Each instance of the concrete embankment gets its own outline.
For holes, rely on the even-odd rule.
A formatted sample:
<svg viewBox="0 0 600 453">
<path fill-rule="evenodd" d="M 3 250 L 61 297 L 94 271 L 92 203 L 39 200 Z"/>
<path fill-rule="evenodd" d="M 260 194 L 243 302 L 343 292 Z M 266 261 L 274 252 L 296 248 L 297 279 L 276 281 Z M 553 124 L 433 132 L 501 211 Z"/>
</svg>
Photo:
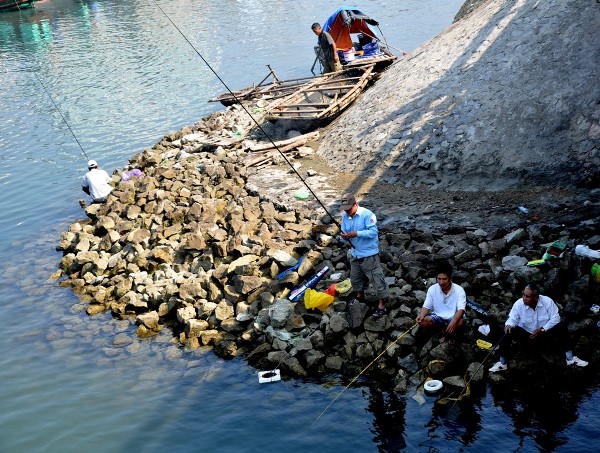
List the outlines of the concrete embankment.
<svg viewBox="0 0 600 453">
<path fill-rule="evenodd" d="M 595 1 L 531 0 L 490 0 L 465 4 L 464 16 L 446 30 L 421 46 L 386 71 L 382 78 L 334 123 L 324 135 L 318 154 L 341 171 L 377 177 L 380 181 L 402 186 L 422 186 L 455 190 L 490 190 L 538 186 L 597 187 L 600 182 L 600 44 L 596 33 L 600 26 L 600 9 Z"/>
<path fill-rule="evenodd" d="M 588 202 L 588 212 L 597 214 L 587 222 L 534 223 L 523 220 L 522 224 L 485 230 L 476 227 L 448 226 L 433 233 L 407 227 L 381 228 L 381 258 L 391 290 L 388 316 L 376 320 L 367 313 L 362 327 L 351 331 L 347 319 L 347 300 L 340 297 L 324 312 L 306 309 L 302 301 L 293 304 L 286 298 L 290 290 L 325 265 L 348 277 L 347 249 L 338 243 L 336 226 L 319 210 L 280 207 L 248 189 L 245 164 L 249 143 L 238 137 L 247 125 L 234 107 L 210 116 L 188 129 L 169 135 L 153 147 L 131 158 L 130 165 L 143 171 L 143 176 L 123 182 L 117 172 L 113 177 L 115 188 L 106 203 L 86 207 L 87 219 L 73 223 L 57 247 L 64 255 L 60 263 L 61 285 L 71 287 L 87 303 L 89 315 L 109 310 L 117 318 L 135 318 L 137 336 L 149 337 L 167 326 L 185 348 L 212 347 L 217 355 L 227 358 L 244 353 L 251 364 L 264 371 L 279 366 L 286 375 L 319 375 L 328 371 L 355 375 L 402 333 L 409 331 L 374 367 L 383 385 L 392 383 L 397 392 L 416 387 L 428 377 L 444 378 L 452 389 L 464 385 L 463 374 L 480 381 L 484 374 L 479 364 L 488 352 L 476 349 L 477 327 L 485 322 L 494 328 L 505 319 L 511 304 L 526 282 L 537 282 L 563 306 L 563 314 L 576 338 L 576 352 L 597 367 L 600 359 L 594 347 L 598 339 L 597 316 L 590 311 L 591 301 L 598 299 L 598 286 L 590 277 L 591 261 L 573 254 L 575 244 L 583 243 L 599 249 L 600 237 L 596 233 L 598 199 Z M 456 267 L 455 280 L 491 314 L 490 318 L 469 310 L 470 325 L 462 341 L 455 345 L 437 343 L 435 336 L 424 344 L 415 343 L 414 320 L 432 279 L 432 268 L 446 259 Z M 542 267 L 526 267 L 527 260 L 541 258 L 547 242 L 559 239 L 568 244 L 565 257 Z M 292 263 L 286 255 L 305 258 L 299 268 L 278 281 L 275 277 Z M 325 277 L 318 289 L 322 290 L 333 282 Z M 562 371 L 561 356 L 554 367 Z"/>
</svg>

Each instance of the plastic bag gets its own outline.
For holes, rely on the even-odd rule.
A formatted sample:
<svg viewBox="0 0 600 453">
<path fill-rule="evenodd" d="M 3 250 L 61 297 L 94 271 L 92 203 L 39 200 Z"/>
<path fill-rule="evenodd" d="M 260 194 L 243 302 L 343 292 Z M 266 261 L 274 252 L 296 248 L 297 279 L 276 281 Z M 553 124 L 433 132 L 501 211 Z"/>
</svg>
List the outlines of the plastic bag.
<svg viewBox="0 0 600 453">
<path fill-rule="evenodd" d="M 349 278 L 337 284 L 336 285 L 336 289 L 339 294 L 345 294 L 349 292 L 352 288 L 351 282 Z"/>
<path fill-rule="evenodd" d="M 600 283 L 600 265 L 597 263 L 595 263 L 591 268 L 591 272 L 592 280 L 596 283 Z"/>
<path fill-rule="evenodd" d="M 331 295 L 308 288 L 304 294 L 304 304 L 307 309 L 312 309 L 314 308 L 319 309 L 322 313 L 326 310 L 328 306 L 332 304 L 335 299 L 335 297 Z"/>
<path fill-rule="evenodd" d="M 333 283 L 323 292 L 325 293 L 335 297 L 337 294 L 336 285 L 337 284 Z"/>
</svg>

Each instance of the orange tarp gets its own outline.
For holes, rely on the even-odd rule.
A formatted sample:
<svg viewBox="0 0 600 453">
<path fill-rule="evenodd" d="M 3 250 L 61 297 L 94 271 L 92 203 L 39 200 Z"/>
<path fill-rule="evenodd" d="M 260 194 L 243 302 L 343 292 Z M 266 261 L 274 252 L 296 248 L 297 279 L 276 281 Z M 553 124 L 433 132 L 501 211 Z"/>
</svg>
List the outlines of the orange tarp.
<svg viewBox="0 0 600 453">
<path fill-rule="evenodd" d="M 336 47 L 340 50 L 347 50 L 354 44 L 350 35 L 355 34 L 362 33 L 368 36 L 377 38 L 375 34 L 370 29 L 363 19 L 352 21 L 352 22 L 349 28 L 344 25 L 341 14 L 338 14 L 333 23 L 329 32 L 336 44 Z"/>
</svg>

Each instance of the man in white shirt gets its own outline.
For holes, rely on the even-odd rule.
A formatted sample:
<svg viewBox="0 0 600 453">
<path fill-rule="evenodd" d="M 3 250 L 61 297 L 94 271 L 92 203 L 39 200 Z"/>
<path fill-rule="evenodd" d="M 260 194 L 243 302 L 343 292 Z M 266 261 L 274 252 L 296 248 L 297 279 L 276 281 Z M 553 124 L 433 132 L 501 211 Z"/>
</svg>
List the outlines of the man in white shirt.
<svg viewBox="0 0 600 453">
<path fill-rule="evenodd" d="M 91 197 L 94 203 L 101 203 L 105 202 L 112 189 L 109 183 L 111 179 L 107 172 L 99 168 L 97 162 L 94 160 L 88 160 L 88 171 L 84 176 L 81 183 L 83 191 Z"/>
<path fill-rule="evenodd" d="M 433 285 L 428 289 L 426 298 L 420 313 L 415 320 L 421 328 L 426 329 L 434 327 L 438 328 L 440 332 L 440 342 L 444 342 L 447 336 L 450 342 L 454 342 L 454 338 L 464 326 L 464 317 L 466 306 L 466 293 L 462 287 L 452 282 L 453 269 L 449 263 L 445 263 L 436 269 L 436 276 L 437 284 Z"/>
<path fill-rule="evenodd" d="M 573 355 L 565 325 L 561 321 L 558 306 L 551 298 L 540 294 L 539 287 L 531 282 L 523 289 L 522 298 L 515 302 L 505 323 L 505 335 L 499 343 L 499 361 L 488 371 L 493 372 L 504 371 L 508 369 L 506 358 L 507 354 L 514 343 L 530 346 L 554 340 L 558 341 L 564 348 L 566 357 L 566 364 L 582 367 L 587 366 L 587 362 Z"/>
</svg>

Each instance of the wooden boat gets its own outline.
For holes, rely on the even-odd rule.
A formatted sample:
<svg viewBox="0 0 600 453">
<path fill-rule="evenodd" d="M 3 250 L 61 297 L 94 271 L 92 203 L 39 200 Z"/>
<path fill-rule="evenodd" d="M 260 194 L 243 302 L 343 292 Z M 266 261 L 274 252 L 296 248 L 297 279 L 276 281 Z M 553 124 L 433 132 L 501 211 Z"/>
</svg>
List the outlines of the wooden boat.
<svg viewBox="0 0 600 453">
<path fill-rule="evenodd" d="M 273 102 L 267 107 L 266 120 L 287 119 L 285 120 L 320 121 L 331 120 L 352 103 L 363 91 L 374 76 L 375 63 L 348 68 L 341 71 L 327 74 L 307 84 L 289 96 Z"/>
<path fill-rule="evenodd" d="M 35 0 L 0 0 L 0 10 L 8 10 L 25 8 L 34 6 Z"/>
<path fill-rule="evenodd" d="M 272 68 L 268 64 L 267 66 L 271 72 L 259 83 L 250 87 L 223 93 L 214 98 L 209 99 L 208 102 L 221 102 L 224 106 L 232 105 L 240 101 L 255 99 L 273 100 L 287 96 L 309 83 L 322 76 L 315 76 L 291 79 L 287 80 L 279 80 Z M 271 81 L 267 83 L 268 78 L 271 77 Z"/>
<path fill-rule="evenodd" d="M 378 27 L 378 22 L 360 11 L 353 7 L 340 7 L 325 23 L 322 27 L 323 31 L 329 33 L 336 43 L 342 67 L 376 64 L 378 69 L 382 69 L 394 62 L 397 58 L 371 29 L 369 25 Z M 315 45 L 316 58 L 311 69 L 313 73 L 317 62 L 324 63 L 324 57 L 320 47 Z"/>
</svg>

